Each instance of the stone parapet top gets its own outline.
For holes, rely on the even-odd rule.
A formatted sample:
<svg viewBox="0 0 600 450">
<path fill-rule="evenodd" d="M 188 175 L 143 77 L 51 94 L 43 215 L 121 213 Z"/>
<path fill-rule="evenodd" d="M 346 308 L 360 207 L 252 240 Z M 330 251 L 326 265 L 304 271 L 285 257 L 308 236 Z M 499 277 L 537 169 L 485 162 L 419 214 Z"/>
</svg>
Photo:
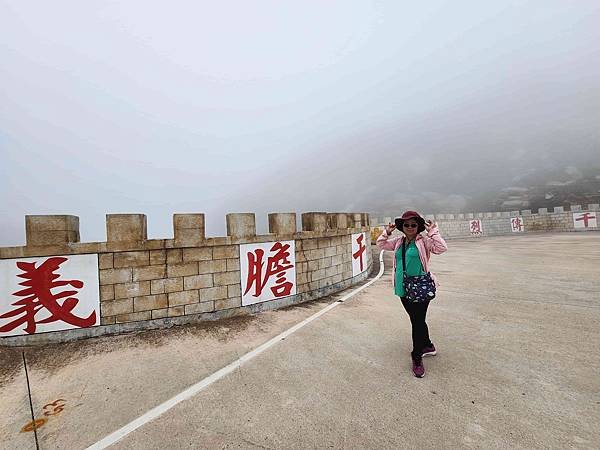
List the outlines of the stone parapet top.
<svg viewBox="0 0 600 450">
<path fill-rule="evenodd" d="M 217 246 L 247 244 L 274 241 L 311 239 L 341 236 L 370 231 L 369 225 L 360 227 L 320 231 L 303 231 L 285 234 L 267 234 L 245 237 L 209 237 L 195 243 L 179 243 L 173 239 L 153 239 L 138 241 L 86 242 L 68 243 L 38 246 L 26 246 L 0 247 L 0 259 L 4 259 L 72 254 L 107 253 L 129 251 L 143 251 L 182 248 L 213 247 Z"/>
</svg>

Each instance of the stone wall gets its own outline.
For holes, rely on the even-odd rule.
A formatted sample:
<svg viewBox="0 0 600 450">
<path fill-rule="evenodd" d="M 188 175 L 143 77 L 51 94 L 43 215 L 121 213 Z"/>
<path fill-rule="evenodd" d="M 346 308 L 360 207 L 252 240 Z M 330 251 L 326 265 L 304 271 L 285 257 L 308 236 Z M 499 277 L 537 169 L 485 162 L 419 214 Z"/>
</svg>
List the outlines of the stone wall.
<svg viewBox="0 0 600 450">
<path fill-rule="evenodd" d="M 485 212 L 450 214 L 425 214 L 424 217 L 434 220 L 438 223 L 440 231 L 444 237 L 448 239 L 478 236 L 493 236 L 518 234 L 511 229 L 511 219 L 519 217 L 523 225 L 522 233 L 547 232 L 596 231 L 599 227 L 575 228 L 573 217 L 573 213 L 591 212 L 595 215 L 600 212 L 599 204 L 589 204 L 585 209 L 580 205 L 572 205 L 569 211 L 565 211 L 563 207 L 556 207 L 549 211 L 546 207 L 535 212 L 528 210 L 505 212 Z M 372 239 L 376 239 L 382 231 L 384 225 L 392 221 L 394 217 L 370 217 L 373 224 L 371 235 Z M 471 234 L 470 223 L 472 219 L 480 219 L 482 227 L 482 233 L 478 235 Z M 596 219 L 599 225 L 600 220 Z"/>
<path fill-rule="evenodd" d="M 254 213 L 228 214 L 226 220 L 228 237 L 205 238 L 204 214 L 177 214 L 173 216 L 174 239 L 147 239 L 146 216 L 142 214 L 119 214 L 106 216 L 107 242 L 79 243 L 79 219 L 74 216 L 26 216 L 27 245 L 20 247 L 0 247 L 0 259 L 10 259 L 59 255 L 97 254 L 101 326 L 25 336 L 3 337 L 0 344 L 15 345 L 65 340 L 140 329 L 154 328 L 202 320 L 210 320 L 285 306 L 318 298 L 343 289 L 366 278 L 372 265 L 370 247 L 366 253 L 366 271 L 353 277 L 351 235 L 369 231 L 369 216 L 364 213 L 333 213 L 312 212 L 302 214 L 302 231 L 296 231 L 296 213 L 269 214 L 269 234 L 256 235 Z M 295 242 L 296 278 L 296 295 L 247 306 L 241 305 L 240 245 L 244 244 L 290 240 Z"/>
</svg>

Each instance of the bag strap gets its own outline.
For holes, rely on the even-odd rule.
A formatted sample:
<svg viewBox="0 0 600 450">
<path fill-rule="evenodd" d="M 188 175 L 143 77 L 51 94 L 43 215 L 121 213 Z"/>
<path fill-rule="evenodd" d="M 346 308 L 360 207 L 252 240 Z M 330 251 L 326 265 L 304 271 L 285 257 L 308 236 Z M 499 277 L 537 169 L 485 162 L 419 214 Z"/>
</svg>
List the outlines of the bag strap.
<svg viewBox="0 0 600 450">
<path fill-rule="evenodd" d="M 403 275 L 405 279 L 407 277 L 406 272 L 406 265 L 405 258 L 406 248 L 405 239 L 403 236 L 402 241 L 402 257 L 403 271 Z"/>
</svg>

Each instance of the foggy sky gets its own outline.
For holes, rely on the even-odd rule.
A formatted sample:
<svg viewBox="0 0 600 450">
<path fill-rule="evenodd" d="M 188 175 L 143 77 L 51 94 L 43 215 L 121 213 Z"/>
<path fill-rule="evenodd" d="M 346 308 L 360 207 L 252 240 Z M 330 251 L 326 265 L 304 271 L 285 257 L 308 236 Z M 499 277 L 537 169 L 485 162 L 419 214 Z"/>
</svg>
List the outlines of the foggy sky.
<svg viewBox="0 0 600 450">
<path fill-rule="evenodd" d="M 104 218 L 107 213 L 146 213 L 150 238 L 172 237 L 171 214 L 181 212 L 205 212 L 208 235 L 225 235 L 226 212 L 257 212 L 258 232 L 266 232 L 267 212 L 342 211 L 374 211 L 390 204 L 399 207 L 427 204 L 459 208 L 471 194 L 509 185 L 523 173 L 541 167 L 566 166 L 575 167 L 597 162 L 600 154 L 600 4 L 596 1 L 463 1 L 283 2 L 258 0 L 253 2 L 40 2 L 0 1 L 0 245 L 21 245 L 25 241 L 24 214 L 78 214 L 82 241 L 106 240 Z"/>
</svg>

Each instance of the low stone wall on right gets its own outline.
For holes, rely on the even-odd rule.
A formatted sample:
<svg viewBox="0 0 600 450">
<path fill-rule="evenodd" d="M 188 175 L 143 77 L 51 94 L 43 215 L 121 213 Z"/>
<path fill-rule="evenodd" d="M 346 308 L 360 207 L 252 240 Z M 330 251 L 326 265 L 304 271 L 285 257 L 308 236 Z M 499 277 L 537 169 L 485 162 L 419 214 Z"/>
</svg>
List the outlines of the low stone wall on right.
<svg viewBox="0 0 600 450">
<path fill-rule="evenodd" d="M 484 212 L 449 214 L 425 214 L 424 217 L 436 221 L 443 236 L 448 239 L 474 237 L 507 235 L 520 233 L 598 231 L 600 208 L 599 204 L 589 204 L 585 209 L 580 205 L 572 205 L 567 212 L 563 207 L 554 207 L 551 212 L 546 208 L 541 208 L 535 212 L 528 210 L 505 212 Z M 382 231 L 384 226 L 393 221 L 394 217 L 375 217 L 371 215 L 371 235 L 373 243 Z"/>
</svg>

